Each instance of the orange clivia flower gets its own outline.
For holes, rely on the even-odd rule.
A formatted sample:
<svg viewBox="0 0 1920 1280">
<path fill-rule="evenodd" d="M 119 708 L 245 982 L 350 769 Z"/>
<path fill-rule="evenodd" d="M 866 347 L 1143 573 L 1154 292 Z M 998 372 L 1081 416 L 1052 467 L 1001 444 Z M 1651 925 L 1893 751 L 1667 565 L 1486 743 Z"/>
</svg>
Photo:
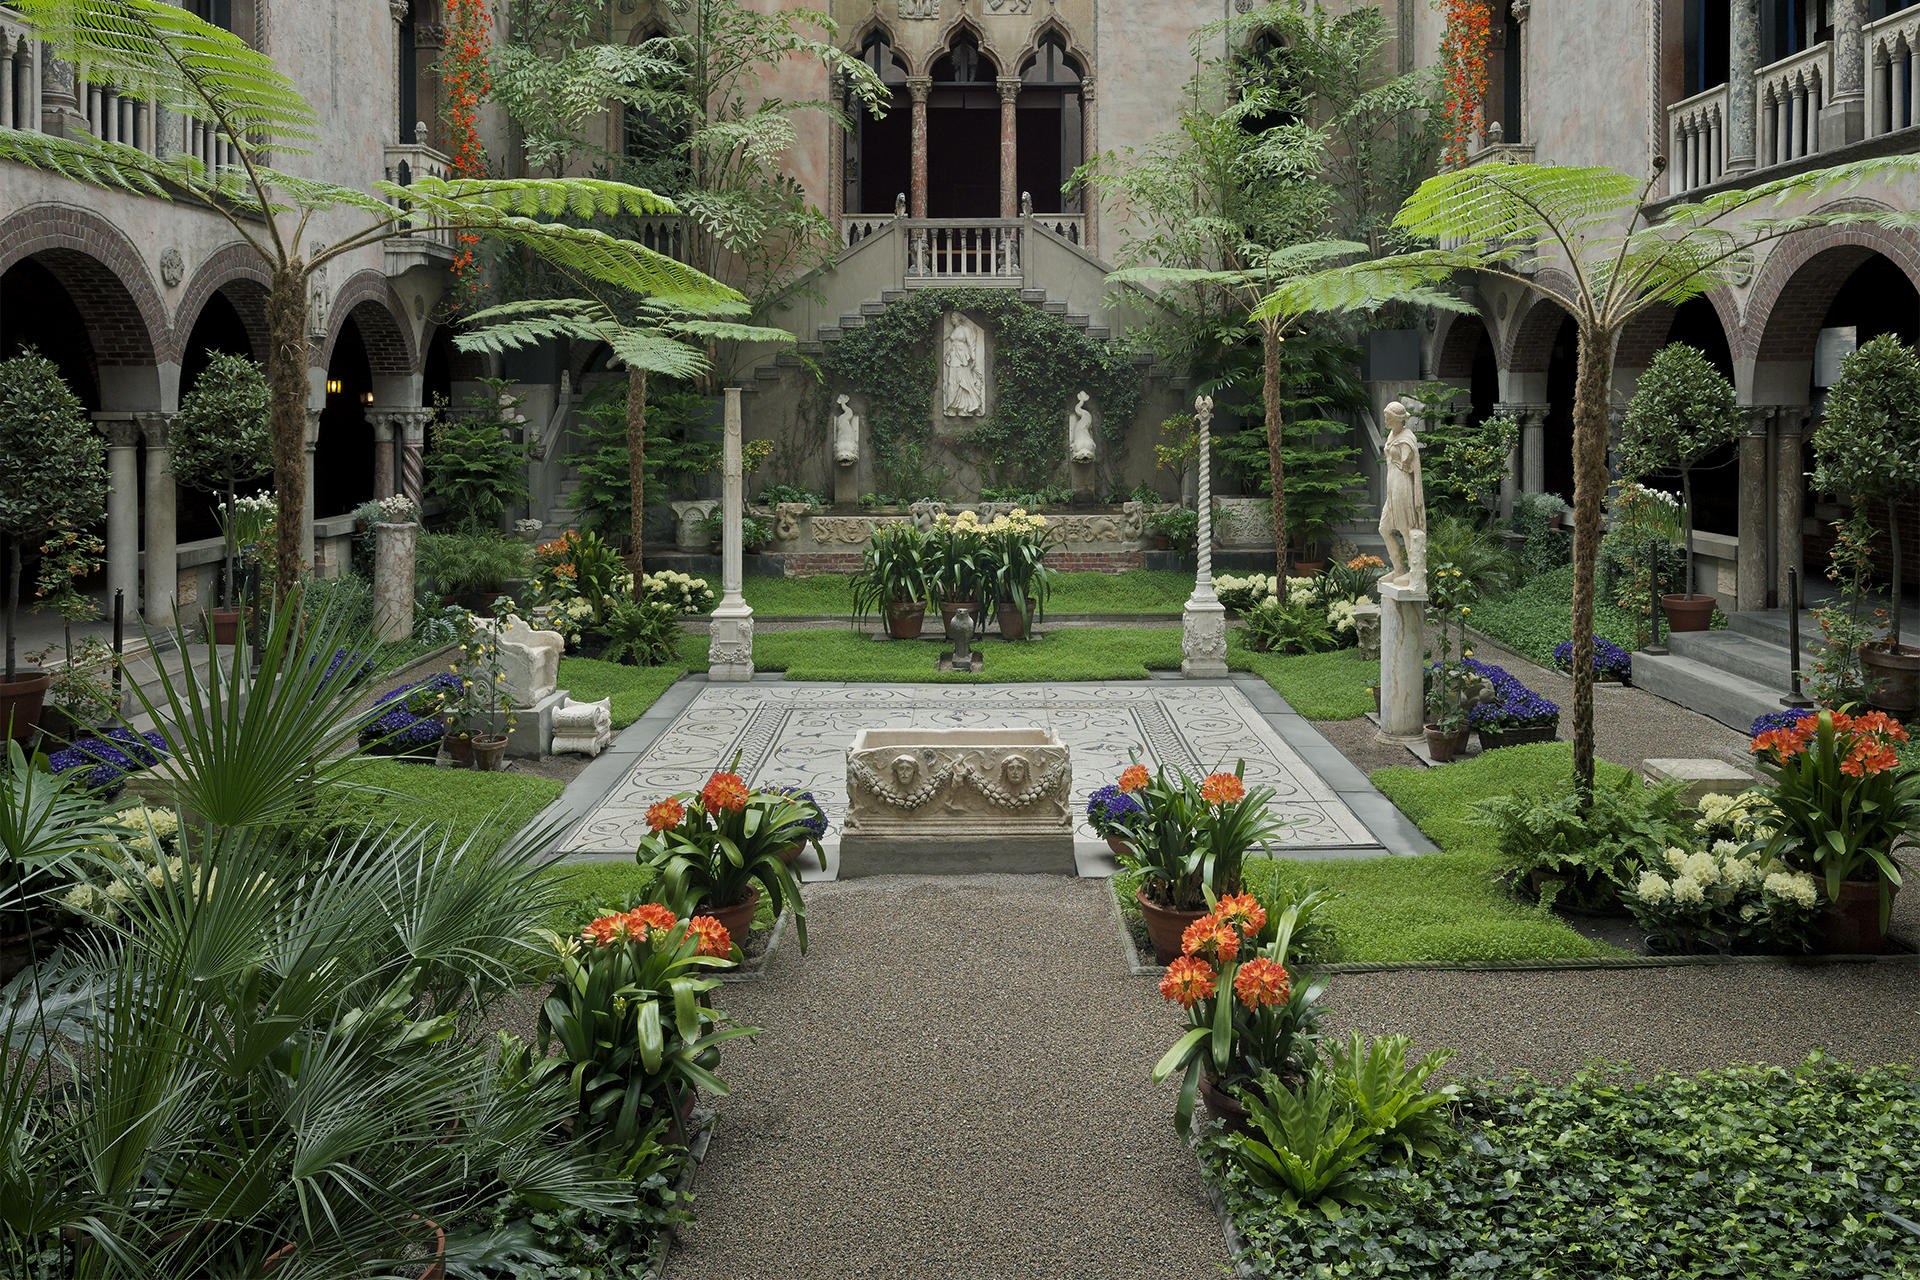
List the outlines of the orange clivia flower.
<svg viewBox="0 0 1920 1280">
<path fill-rule="evenodd" d="M 1169 1001 L 1176 1001 L 1186 1008 L 1190 1008 L 1200 1000 L 1211 997 L 1217 989 L 1217 974 L 1205 961 L 1188 956 L 1175 959 L 1169 967 L 1159 986 L 1161 994 Z"/>
<path fill-rule="evenodd" d="M 673 911 L 662 904 L 654 903 L 646 903 L 634 908 L 628 915 L 630 922 L 652 929 L 662 931 L 671 930 L 678 920 Z"/>
<path fill-rule="evenodd" d="M 688 931 L 699 939 L 698 955 L 725 958 L 731 954 L 732 944 L 728 929 L 714 917 L 707 915 L 699 915 L 691 918 L 688 923 Z"/>
<path fill-rule="evenodd" d="M 1221 897 L 1214 911 L 1215 918 L 1251 937 L 1258 934 L 1264 927 L 1267 920 L 1267 914 L 1264 908 L 1251 893 Z"/>
<path fill-rule="evenodd" d="M 1232 962 L 1238 951 L 1240 936 L 1235 928 L 1214 916 L 1210 915 L 1197 919 L 1182 932 L 1182 952 L 1187 956 L 1197 956 L 1223 965 Z"/>
<path fill-rule="evenodd" d="M 1291 997 L 1290 978 L 1283 966 L 1265 957 L 1259 957 L 1242 964 L 1237 971 L 1234 981 L 1235 992 L 1243 1003 L 1253 1008 L 1283 1003 Z"/>
<path fill-rule="evenodd" d="M 739 812 L 745 808 L 749 795 L 747 787 L 736 774 L 722 772 L 713 774 L 702 790 L 700 797 L 703 806 L 709 811 L 730 812 Z"/>
<path fill-rule="evenodd" d="M 631 925 L 628 916 L 623 913 L 598 918 L 582 928 L 582 939 L 602 947 L 624 939 L 629 935 Z"/>
<path fill-rule="evenodd" d="M 670 797 L 656 802 L 646 810 L 646 821 L 649 828 L 656 833 L 667 831 L 680 825 L 685 815 L 684 806 L 676 799 Z"/>
<path fill-rule="evenodd" d="M 1201 788 L 1202 798 L 1209 804 L 1217 806 L 1238 802 L 1246 795 L 1244 783 L 1236 774 L 1222 772 L 1209 775 L 1203 782 Z"/>
<path fill-rule="evenodd" d="M 1121 791 L 1130 793 L 1144 788 L 1149 784 L 1150 778 L 1149 772 L 1144 765 L 1135 763 L 1121 773 L 1117 784 Z"/>
</svg>

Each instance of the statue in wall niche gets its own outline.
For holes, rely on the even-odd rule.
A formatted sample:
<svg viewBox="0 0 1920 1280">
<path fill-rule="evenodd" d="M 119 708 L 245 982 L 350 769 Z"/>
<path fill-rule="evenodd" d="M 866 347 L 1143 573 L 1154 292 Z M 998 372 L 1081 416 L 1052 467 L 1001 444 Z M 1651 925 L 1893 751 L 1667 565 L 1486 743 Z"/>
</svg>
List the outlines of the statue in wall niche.
<svg viewBox="0 0 1920 1280">
<path fill-rule="evenodd" d="M 1090 394 L 1083 390 L 1078 392 L 1076 404 L 1068 418 L 1069 452 L 1073 462 L 1083 464 L 1091 463 L 1095 460 L 1096 441 L 1093 429 L 1093 416 L 1088 407 Z"/>
<path fill-rule="evenodd" d="M 1424 589 L 1426 515 L 1420 461 L 1420 447 L 1410 426 L 1411 414 L 1404 404 L 1397 400 L 1388 404 L 1383 414 L 1390 429 L 1384 448 L 1387 467 L 1385 493 L 1378 529 L 1386 547 L 1391 566 L 1386 581 L 1397 586 L 1411 586 L 1413 550 L 1416 533 L 1420 544 L 1420 582 L 1415 589 Z"/>
<path fill-rule="evenodd" d="M 839 466 L 852 466 L 858 461 L 862 419 L 852 409 L 849 395 L 843 393 L 837 397 L 838 408 L 835 421 L 834 458 Z"/>
<path fill-rule="evenodd" d="M 967 316 L 957 313 L 950 315 L 944 351 L 944 391 L 943 412 L 949 417 L 970 418 L 984 416 L 987 408 L 986 372 L 986 337 L 983 329 Z"/>
</svg>

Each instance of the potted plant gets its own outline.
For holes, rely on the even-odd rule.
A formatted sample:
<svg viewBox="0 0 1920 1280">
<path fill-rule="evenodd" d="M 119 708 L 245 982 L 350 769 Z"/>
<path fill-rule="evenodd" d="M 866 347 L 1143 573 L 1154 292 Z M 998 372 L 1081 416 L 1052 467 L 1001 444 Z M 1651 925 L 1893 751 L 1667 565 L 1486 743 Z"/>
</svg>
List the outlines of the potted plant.
<svg viewBox="0 0 1920 1280">
<path fill-rule="evenodd" d="M 1899 505 L 1920 493 L 1920 359 L 1893 335 L 1884 335 L 1867 343 L 1844 361 L 1839 379 L 1830 390 L 1821 422 L 1814 434 L 1816 465 L 1812 481 L 1818 490 L 1850 497 L 1863 512 L 1877 500 L 1884 504 L 1892 572 L 1891 603 L 1885 641 L 1864 645 L 1859 652 L 1869 705 L 1907 716 L 1920 709 L 1920 647 L 1902 644 L 1900 601 L 1904 579 Z"/>
<path fill-rule="evenodd" d="M 112 680 L 119 661 L 110 644 L 96 636 L 84 636 L 77 642 L 68 641 L 64 664 L 52 674 L 39 724 L 42 738 L 68 744 L 91 735 L 110 722 L 119 707 Z M 51 648 L 29 656 L 35 663 L 44 663 L 52 652 Z"/>
<path fill-rule="evenodd" d="M 872 527 L 861 568 L 850 581 L 855 624 L 877 611 L 883 615 L 886 634 L 894 640 L 914 640 L 921 635 L 929 590 L 928 573 L 929 564 L 928 539 L 909 519 Z"/>
<path fill-rule="evenodd" d="M 1095 834 L 1106 841 L 1116 856 L 1127 851 L 1123 842 L 1128 821 L 1142 813 L 1142 806 L 1131 794 L 1132 789 L 1145 785 L 1146 771 L 1144 766 L 1134 765 L 1129 768 L 1118 783 L 1104 785 L 1090 794 L 1086 808 L 1087 819 Z M 1137 783 L 1135 787 L 1129 788 L 1129 782 Z"/>
<path fill-rule="evenodd" d="M 1215 772 L 1199 780 L 1176 768 L 1170 776 L 1164 765 L 1150 776 L 1143 765 L 1131 765 L 1117 784 L 1134 796 L 1142 811 L 1117 823 L 1122 833 L 1117 858 L 1123 868 L 1141 874 L 1143 881 L 1136 893 L 1158 960 L 1165 964 L 1180 954 L 1180 938 L 1193 921 L 1206 914 L 1210 903 L 1242 889 L 1241 869 L 1247 850 L 1257 844 L 1265 847 L 1294 821 L 1276 817 L 1267 807 L 1275 792 L 1270 786 L 1249 790 L 1243 782 L 1244 761 L 1232 772 Z"/>
<path fill-rule="evenodd" d="M 1184 557 L 1194 555 L 1198 533 L 1198 514 L 1196 510 L 1184 507 L 1174 507 L 1154 512 L 1146 518 L 1145 525 L 1149 533 L 1159 538 Z"/>
<path fill-rule="evenodd" d="M 23 553 L 63 524 L 84 529 L 104 516 L 107 482 L 104 442 L 93 429 L 84 408 L 51 361 L 30 348 L 0 364 L 0 550 L 4 550 L 5 662 L 0 678 L 0 725 L 15 742 L 31 741 L 51 675 L 43 670 L 21 668 L 16 657 L 16 620 L 20 605 Z"/>
<path fill-rule="evenodd" d="M 644 903 L 628 911 L 598 918 L 581 928 L 578 944 L 558 946 L 558 971 L 537 1022 L 536 1053 L 527 1055 L 527 1069 L 550 1060 L 573 1081 L 576 1105 L 571 1124 L 573 1141 L 628 1158 L 663 1112 L 675 1141 L 685 1143 L 684 1124 L 700 1091 L 723 1096 L 727 1088 L 713 1072 L 721 1043 L 757 1033 L 757 1028 L 729 1026 L 729 1016 L 708 1003 L 721 980 L 714 971 L 735 967 L 739 953 L 735 935 L 711 915 L 682 919 L 661 903 Z"/>
<path fill-rule="evenodd" d="M 813 846 L 822 866 L 825 867 L 825 855 L 821 844 L 830 824 L 823 810 L 811 792 L 797 787 L 777 786 L 770 789 L 791 801 L 798 807 L 802 815 L 787 829 L 791 842 L 778 851 L 778 856 L 791 867 L 796 865 L 801 854 L 808 845 Z"/>
<path fill-rule="evenodd" d="M 953 639 L 953 618 L 961 608 L 968 609 L 973 616 L 976 634 L 984 629 L 985 623 L 981 609 L 981 597 L 988 560 L 987 538 L 975 511 L 964 510 L 956 517 L 943 512 L 936 516 L 933 530 L 928 534 L 927 557 L 929 582 L 939 601 L 944 629 L 949 639 Z"/>
<path fill-rule="evenodd" d="M 1156 1084 L 1180 1073 L 1183 1081 L 1175 1113 L 1176 1132 L 1191 1140 L 1193 1110 L 1203 1092 L 1211 1114 L 1232 1132 L 1246 1127 L 1246 1111 L 1232 1092 L 1269 1073 L 1286 1082 L 1302 1082 L 1316 1061 L 1320 998 L 1326 985 L 1319 979 L 1300 981 L 1289 968 L 1290 949 L 1324 899 L 1317 891 L 1270 917 L 1252 894 L 1222 896 L 1187 929 L 1159 987 L 1164 999 L 1180 1004 L 1188 1016 L 1188 1029 L 1152 1069 Z"/>
<path fill-rule="evenodd" d="M 750 789 L 735 772 L 714 773 L 700 791 L 683 793 L 658 801 L 646 811 L 649 834 L 642 837 L 636 860 L 659 870 L 664 897 L 684 911 L 697 907 L 723 922 L 734 935 L 746 937 L 763 892 L 775 916 L 791 906 L 801 950 L 806 948 L 805 914 L 798 879 L 783 855 L 818 808 L 778 788 Z"/>
<path fill-rule="evenodd" d="M 1660 349 L 1642 374 L 1624 417 L 1621 454 L 1624 470 L 1638 478 L 1656 471 L 1679 470 L 1684 517 L 1685 593 L 1660 597 L 1670 631 L 1705 631 L 1715 608 L 1714 596 L 1695 592 L 1691 471 L 1708 453 L 1734 441 L 1742 418 L 1733 386 L 1696 348 L 1678 342 Z"/>
<path fill-rule="evenodd" d="M 1560 707 L 1527 688 L 1503 668 L 1466 657 L 1462 662 L 1468 672 L 1489 682 L 1497 700 L 1474 705 L 1468 713 L 1469 724 L 1477 731 L 1482 751 L 1555 740 L 1560 716 Z"/>
<path fill-rule="evenodd" d="M 1437 630 L 1430 655 L 1435 660 L 1424 675 L 1428 722 L 1423 726 L 1430 756 L 1434 763 L 1448 763 L 1464 750 L 1471 730 L 1469 688 L 1480 679 L 1463 664 L 1452 661 L 1456 640 L 1465 654 L 1465 628 L 1475 590 L 1472 579 L 1464 570 L 1443 561 L 1429 572 L 1430 607 L 1427 614 Z"/>
<path fill-rule="evenodd" d="M 1006 640 L 1023 640 L 1029 637 L 1034 622 L 1050 594 L 1052 573 L 1043 562 L 1055 538 L 1044 516 L 1017 507 L 1013 512 L 997 518 L 986 527 L 986 590 L 994 600 L 999 631 Z"/>
<path fill-rule="evenodd" d="M 1631 654 L 1611 642 L 1596 636 L 1594 640 L 1593 671 L 1596 682 L 1626 684 L 1630 682 L 1632 666 Z M 1555 667 L 1571 675 L 1572 641 L 1561 641 L 1554 649 L 1552 655 Z"/>
<path fill-rule="evenodd" d="M 508 601 L 496 601 L 494 626 L 476 625 L 462 650 L 464 660 L 458 669 L 462 684 L 459 701 L 461 725 L 471 734 L 473 768 L 478 771 L 499 771 L 509 743 L 509 734 L 518 721 L 513 711 L 500 652 L 500 627 L 508 610 Z"/>
<path fill-rule="evenodd" d="M 1826 951 L 1843 954 L 1874 954 L 1883 950 L 1892 900 L 1902 881 L 1894 846 L 1920 827 L 1920 770 L 1903 767 L 1895 754 L 1896 745 L 1909 740 L 1906 731 L 1882 711 L 1855 715 L 1823 710 L 1790 726 L 1763 730 L 1750 744 L 1760 769 L 1773 783 L 1771 798 L 1778 817 L 1764 851 L 1807 870 L 1824 883 L 1827 901 L 1821 921 Z"/>
<path fill-rule="evenodd" d="M 252 576 L 251 567 L 261 558 L 277 519 L 277 501 L 271 493 L 264 491 L 252 496 L 235 497 L 218 504 L 216 513 L 227 555 L 226 605 L 206 610 L 204 614 L 208 631 L 216 645 L 230 645 L 238 641 L 246 611 L 243 601 L 246 594 L 241 581 Z"/>
<path fill-rule="evenodd" d="M 772 540 L 771 520 L 743 511 L 741 527 L 743 553 L 756 554 Z M 724 514 L 721 506 L 717 505 L 698 522 L 702 532 L 708 540 L 715 555 L 723 552 Z"/>
<path fill-rule="evenodd" d="M 224 565 L 224 606 L 206 611 L 217 643 L 231 644 L 238 629 L 242 601 L 237 578 L 237 560 L 241 546 L 258 540 L 274 510 L 269 503 L 266 522 L 254 525 L 259 513 L 250 511 L 244 525 L 237 519 L 240 483 L 268 475 L 272 469 L 268 387 L 261 369 L 250 357 L 215 352 L 183 398 L 169 428 L 175 479 L 183 486 L 220 496 Z"/>
</svg>

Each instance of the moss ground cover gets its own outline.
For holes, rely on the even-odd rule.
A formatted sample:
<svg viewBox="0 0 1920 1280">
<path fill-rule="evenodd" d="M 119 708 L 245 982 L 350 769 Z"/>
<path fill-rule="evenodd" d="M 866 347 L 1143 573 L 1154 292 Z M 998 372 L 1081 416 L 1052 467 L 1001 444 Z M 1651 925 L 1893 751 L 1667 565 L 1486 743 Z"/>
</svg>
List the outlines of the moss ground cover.
<svg viewBox="0 0 1920 1280">
<path fill-rule="evenodd" d="M 1059 615 L 1089 613 L 1178 614 L 1192 590 L 1193 575 L 1168 571 L 1137 570 L 1121 574 L 1090 572 L 1057 573 L 1047 611 Z M 743 594 L 756 613 L 771 617 L 813 615 L 846 615 L 852 607 L 848 576 L 822 575 L 804 578 L 749 577 L 743 582 Z"/>
<path fill-rule="evenodd" d="M 390 760 L 376 760 L 355 773 L 354 780 L 395 794 L 364 799 L 368 820 L 402 822 L 431 821 L 447 829 L 455 841 L 490 833 L 501 840 L 523 827 L 565 788 L 561 781 L 506 771 L 495 773 L 440 768 Z"/>
<path fill-rule="evenodd" d="M 1621 1067 L 1593 1067 L 1560 1086 L 1527 1080 L 1470 1087 L 1458 1105 L 1460 1140 L 1449 1155 L 1368 1175 L 1379 1203 L 1347 1207 L 1337 1219 L 1282 1208 L 1235 1173 L 1225 1175 L 1228 1204 L 1260 1274 L 1303 1278 L 1500 1276 L 1615 1277 L 1910 1276 L 1920 1267 L 1920 1242 L 1883 1214 L 1903 1211 L 1910 1186 L 1920 1182 L 1920 1155 L 1910 1138 L 1920 1119 L 1920 1081 L 1910 1066 L 1859 1070 L 1815 1056 L 1796 1068 L 1740 1067 L 1694 1075 L 1634 1079 Z"/>
<path fill-rule="evenodd" d="M 1490 833 L 1466 821 L 1474 801 L 1530 787 L 1561 782 L 1571 776 L 1570 744 L 1558 743 L 1506 749 L 1443 769 L 1390 768 L 1374 772 L 1373 783 L 1442 848 L 1438 854 L 1345 861 L 1248 860 L 1245 875 L 1262 899 L 1296 898 L 1316 888 L 1335 895 L 1319 915 L 1330 939 L 1321 961 L 1416 963 L 1506 962 L 1616 955 L 1618 950 L 1581 935 L 1553 914 L 1515 900 L 1492 878 L 1499 862 Z M 1115 881 L 1123 906 L 1131 908 L 1135 880 L 1124 875 Z M 1601 781 L 1612 781 L 1623 771 L 1602 762 Z"/>
<path fill-rule="evenodd" d="M 1361 717 L 1374 708 L 1370 687 L 1378 679 L 1379 664 L 1360 661 L 1357 649 L 1345 648 L 1317 654 L 1281 655 L 1252 652 L 1230 642 L 1229 664 L 1237 669 L 1248 670 L 1266 680 L 1300 714 L 1310 720 L 1343 720 Z"/>
<path fill-rule="evenodd" d="M 1537 576 L 1512 592 L 1480 601 L 1474 607 L 1471 621 L 1477 629 L 1512 652 L 1551 667 L 1553 647 L 1569 638 L 1573 577 L 1571 565 Z M 1631 652 L 1637 645 L 1636 625 L 1631 614 L 1602 599 L 1595 604 L 1595 634 Z"/>
</svg>

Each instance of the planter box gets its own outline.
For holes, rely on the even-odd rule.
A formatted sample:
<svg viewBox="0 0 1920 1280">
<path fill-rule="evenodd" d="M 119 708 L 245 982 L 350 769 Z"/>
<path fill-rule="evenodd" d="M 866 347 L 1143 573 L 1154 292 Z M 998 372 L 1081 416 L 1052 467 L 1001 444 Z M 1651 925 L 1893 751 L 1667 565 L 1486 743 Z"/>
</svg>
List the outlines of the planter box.
<svg viewBox="0 0 1920 1280">
<path fill-rule="evenodd" d="M 1557 737 L 1557 725 L 1539 725 L 1493 730 L 1483 728 L 1477 731 L 1482 752 L 1508 747 L 1556 741 Z"/>
</svg>

